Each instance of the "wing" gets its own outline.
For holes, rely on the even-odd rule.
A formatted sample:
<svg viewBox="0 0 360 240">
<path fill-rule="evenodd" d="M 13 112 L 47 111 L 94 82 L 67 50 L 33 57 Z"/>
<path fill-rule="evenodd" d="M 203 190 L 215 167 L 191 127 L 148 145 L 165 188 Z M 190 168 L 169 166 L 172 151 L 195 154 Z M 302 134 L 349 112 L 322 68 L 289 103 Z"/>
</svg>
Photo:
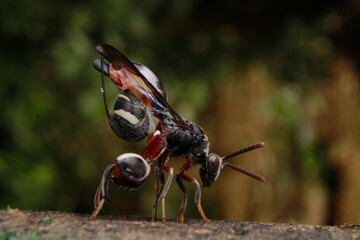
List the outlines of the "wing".
<svg viewBox="0 0 360 240">
<path fill-rule="evenodd" d="M 97 59 L 94 63 L 95 68 L 109 77 L 113 82 L 116 85 L 122 90 L 128 89 L 134 93 L 138 98 L 142 100 L 147 107 L 157 116 L 162 115 L 170 115 L 175 121 L 179 123 L 183 122 L 182 118 L 176 112 L 167 101 L 165 92 L 164 92 L 160 82 L 152 71 L 142 64 L 133 63 L 119 51 L 113 47 L 107 44 L 98 44 L 97 51 L 110 63 L 105 63 L 103 60 Z"/>
</svg>

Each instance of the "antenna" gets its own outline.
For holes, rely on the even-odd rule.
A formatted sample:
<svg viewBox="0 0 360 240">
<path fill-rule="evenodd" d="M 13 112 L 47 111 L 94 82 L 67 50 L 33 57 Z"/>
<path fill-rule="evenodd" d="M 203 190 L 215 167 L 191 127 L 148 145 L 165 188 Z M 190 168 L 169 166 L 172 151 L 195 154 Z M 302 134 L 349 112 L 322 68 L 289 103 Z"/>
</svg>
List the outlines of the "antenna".
<svg viewBox="0 0 360 240">
<path fill-rule="evenodd" d="M 262 182 L 266 182 L 266 178 L 260 175 L 248 170 L 232 164 L 227 163 L 223 163 L 221 168 L 224 168 L 222 167 L 227 166 L 233 169 L 251 177 L 257 180 Z M 236 156 L 265 146 L 265 144 L 264 142 L 261 142 L 245 147 L 227 155 L 223 157 L 222 156 L 222 160 L 227 160 L 232 158 Z"/>
<path fill-rule="evenodd" d="M 223 157 L 221 158 L 224 160 L 226 160 L 232 158 L 236 156 L 244 153 L 247 152 L 254 150 L 258 148 L 266 146 L 264 142 L 258 142 L 260 143 L 256 143 L 252 145 L 245 147 L 234 152 Z"/>
</svg>

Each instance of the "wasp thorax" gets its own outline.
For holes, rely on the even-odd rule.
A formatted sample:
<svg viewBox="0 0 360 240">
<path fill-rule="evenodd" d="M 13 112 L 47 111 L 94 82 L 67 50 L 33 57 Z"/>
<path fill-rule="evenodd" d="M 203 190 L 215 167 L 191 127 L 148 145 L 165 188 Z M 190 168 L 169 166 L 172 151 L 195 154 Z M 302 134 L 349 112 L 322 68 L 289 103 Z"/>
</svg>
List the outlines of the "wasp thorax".
<svg viewBox="0 0 360 240">
<path fill-rule="evenodd" d="M 151 169 L 149 165 L 143 157 L 137 154 L 131 153 L 127 153 L 119 156 L 116 160 L 116 164 L 118 167 L 118 171 L 113 172 L 112 181 L 118 186 L 126 190 L 132 189 L 138 187 L 145 181 L 149 174 Z"/>
<path fill-rule="evenodd" d="M 206 160 L 205 163 L 203 163 L 199 171 L 201 179 L 202 179 L 204 186 L 210 186 L 218 177 L 219 176 L 222 164 L 222 158 L 217 155 L 217 154 L 212 153 L 208 155 Z"/>
<path fill-rule="evenodd" d="M 143 139 L 148 135 L 149 129 L 149 118 L 147 110 L 145 106 L 140 99 L 135 96 L 130 90 L 125 90 L 119 94 L 115 100 L 113 114 L 109 120 L 110 125 L 115 134 L 121 138 L 126 141 L 133 142 L 139 141 Z"/>
</svg>

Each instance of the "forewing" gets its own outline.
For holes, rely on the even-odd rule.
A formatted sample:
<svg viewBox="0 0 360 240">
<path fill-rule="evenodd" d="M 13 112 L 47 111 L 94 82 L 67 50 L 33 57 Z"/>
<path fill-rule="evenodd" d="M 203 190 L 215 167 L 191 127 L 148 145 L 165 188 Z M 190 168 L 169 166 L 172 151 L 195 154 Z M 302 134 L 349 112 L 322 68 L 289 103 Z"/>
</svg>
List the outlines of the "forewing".
<svg viewBox="0 0 360 240">
<path fill-rule="evenodd" d="M 107 44 L 98 44 L 97 50 L 110 64 L 103 64 L 103 71 L 121 90 L 130 89 L 134 94 L 140 98 L 151 111 L 157 115 L 171 115 L 175 121 L 181 121 L 181 118 L 168 103 L 165 96 L 157 90 L 157 88 L 144 76 L 140 70 L 145 65 L 137 64 L 140 66 L 135 66 L 128 58 L 115 48 Z M 101 61 L 97 60 L 94 63 L 96 69 L 101 71 Z"/>
</svg>

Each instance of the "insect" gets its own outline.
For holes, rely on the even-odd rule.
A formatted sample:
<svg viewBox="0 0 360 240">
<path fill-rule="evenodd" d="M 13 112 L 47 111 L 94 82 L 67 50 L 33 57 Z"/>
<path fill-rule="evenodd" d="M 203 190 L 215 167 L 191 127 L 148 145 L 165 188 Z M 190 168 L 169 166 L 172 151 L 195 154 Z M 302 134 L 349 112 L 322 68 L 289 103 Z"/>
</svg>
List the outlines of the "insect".
<svg viewBox="0 0 360 240">
<path fill-rule="evenodd" d="M 240 154 L 265 146 L 262 142 L 248 146 L 223 157 L 213 153 L 209 153 L 209 141 L 202 128 L 196 124 L 181 117 L 168 103 L 166 94 L 159 80 L 151 70 L 142 64 L 132 62 L 119 51 L 108 44 L 98 44 L 97 49 L 102 58 L 94 60 L 94 66 L 101 74 L 102 85 L 101 89 L 107 117 L 110 127 L 117 136 L 126 141 L 135 142 L 147 138 L 146 146 L 142 154 L 126 153 L 119 156 L 113 164 L 108 165 L 104 172 L 99 186 L 95 194 L 94 203 L 95 209 L 89 219 L 94 219 L 102 208 L 105 201 L 109 199 L 108 188 L 110 182 L 125 190 L 135 189 L 143 184 L 152 170 L 154 174 L 154 184 L 156 195 L 152 211 L 152 219 L 155 220 L 157 205 L 161 201 L 162 208 L 162 221 L 166 222 L 165 207 L 165 199 L 174 175 L 174 169 L 167 165 L 170 157 L 185 155 L 187 160 L 175 174 L 177 184 L 183 193 L 183 198 L 180 208 L 180 222 L 183 223 L 187 204 L 187 191 L 183 181 L 189 182 L 195 185 L 195 204 L 203 220 L 210 222 L 203 210 L 201 204 L 201 186 L 197 179 L 185 172 L 194 166 L 200 165 L 199 174 L 204 187 L 209 187 L 217 180 L 222 169 L 226 166 L 243 173 L 262 182 L 267 181 L 264 177 L 243 168 L 231 164 L 226 161 Z M 105 76 L 109 77 L 114 84 L 120 89 L 120 94 L 116 97 L 112 113 L 108 108 L 104 80 Z M 169 174 L 165 182 L 165 173 Z"/>
</svg>

